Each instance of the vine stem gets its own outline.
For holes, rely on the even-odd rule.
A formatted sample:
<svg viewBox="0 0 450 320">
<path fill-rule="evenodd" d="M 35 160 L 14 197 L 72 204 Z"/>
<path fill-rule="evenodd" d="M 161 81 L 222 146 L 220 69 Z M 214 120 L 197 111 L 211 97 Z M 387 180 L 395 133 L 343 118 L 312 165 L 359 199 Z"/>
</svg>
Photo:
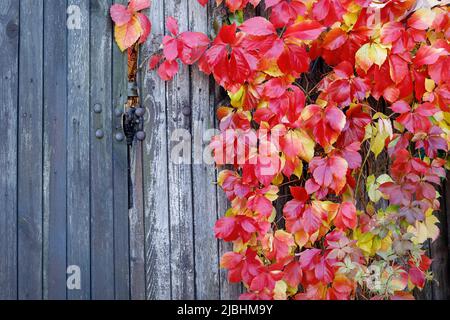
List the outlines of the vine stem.
<svg viewBox="0 0 450 320">
<path fill-rule="evenodd" d="M 371 141 L 369 145 L 369 148 L 363 162 L 361 166 L 360 172 L 358 176 L 357 182 L 355 190 L 355 195 L 357 195 L 358 194 L 360 182 L 362 175 L 364 167 L 369 158 L 372 146 L 372 142 L 374 135 L 373 137 L 373 132 L 372 130 L 371 137 Z"/>
</svg>

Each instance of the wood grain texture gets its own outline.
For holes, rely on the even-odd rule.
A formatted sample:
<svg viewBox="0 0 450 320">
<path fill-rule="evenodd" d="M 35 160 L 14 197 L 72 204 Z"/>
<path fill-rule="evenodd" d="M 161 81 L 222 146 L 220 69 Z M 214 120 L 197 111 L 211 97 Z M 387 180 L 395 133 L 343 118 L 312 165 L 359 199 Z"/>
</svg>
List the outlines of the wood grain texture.
<svg viewBox="0 0 450 320">
<path fill-rule="evenodd" d="M 67 165 L 67 77 L 67 32 L 51 32 L 51 30 L 67 30 L 66 12 L 67 4 L 65 0 L 55 2 L 51 0 L 44 0 L 44 48 L 45 52 L 44 59 L 44 99 L 43 132 L 44 136 L 43 147 L 44 152 L 43 177 L 43 287 L 45 299 L 66 299 L 66 213 L 67 185 L 66 181 Z"/>
<path fill-rule="evenodd" d="M 143 184 L 143 158 L 142 160 L 143 147 L 142 142 L 135 140 L 133 148 L 130 152 L 131 181 L 133 188 L 132 198 L 133 204 L 129 211 L 130 231 L 130 280 L 131 298 L 134 300 L 143 300 L 146 298 L 145 247 L 144 203 Z"/>
<path fill-rule="evenodd" d="M 168 157 L 166 98 L 166 86 L 156 73 L 141 71 L 141 97 L 143 105 L 147 111 L 145 126 L 147 137 L 143 144 L 143 163 L 144 177 L 143 186 L 145 209 L 145 254 L 146 288 L 146 299 L 171 299 L 171 269 L 170 254 L 169 207 L 168 172 L 167 167 Z M 164 1 L 154 1 L 148 15 L 152 22 L 152 38 L 141 50 L 141 55 L 146 56 L 156 51 L 161 43 L 164 32 Z"/>
<path fill-rule="evenodd" d="M 214 91 L 214 86 L 210 84 L 210 78 L 197 69 L 194 65 L 190 70 L 191 85 L 190 94 L 192 113 L 191 133 L 192 137 L 192 180 L 194 228 L 194 244 L 196 299 L 220 299 L 219 274 L 219 261 L 218 242 L 214 235 L 213 228 L 217 218 L 216 177 L 215 168 L 211 157 L 207 157 L 208 153 L 206 148 L 213 133 L 215 120 L 214 99 L 210 94 L 210 90 Z M 208 18 L 208 10 L 204 8 L 195 0 L 189 0 L 189 29 L 209 34 L 212 26 Z"/>
<path fill-rule="evenodd" d="M 179 71 L 172 81 L 167 83 L 166 99 L 167 103 L 167 134 L 169 138 L 169 153 L 168 166 L 170 229 L 171 250 L 170 255 L 171 261 L 172 299 L 195 299 L 194 259 L 193 208 L 192 178 L 191 155 L 190 145 L 191 119 L 190 115 L 182 112 L 184 108 L 192 108 L 190 98 L 190 82 L 189 67 L 180 64 Z M 189 25 L 188 20 L 188 0 L 174 0 L 172 5 L 167 5 L 165 9 L 166 16 L 171 16 L 178 20 L 180 30 L 187 30 Z M 181 143 L 187 144 L 182 152 L 174 152 L 174 147 Z"/>
<path fill-rule="evenodd" d="M 80 267 L 81 277 L 81 288 L 77 290 L 67 290 L 68 299 L 84 300 L 91 298 L 90 237 L 90 135 L 92 130 L 90 126 L 90 28 L 90 0 L 68 0 L 68 6 L 76 6 L 80 11 L 80 29 L 68 29 L 68 64 L 67 83 L 68 87 L 67 134 L 67 257 L 67 266 L 75 265 Z"/>
<path fill-rule="evenodd" d="M 90 4 L 90 89 L 91 137 L 90 141 L 91 199 L 91 295 L 92 299 L 113 299 L 115 295 L 114 288 L 114 220 L 113 197 L 112 136 L 112 116 L 111 111 L 112 91 L 111 84 L 112 46 L 111 21 L 109 16 L 110 0 L 92 0 Z M 93 111 L 95 104 L 101 105 L 102 112 L 98 114 Z M 104 136 L 100 140 L 95 134 L 98 129 L 103 130 Z"/>
<path fill-rule="evenodd" d="M 42 0 L 25 0 L 20 2 L 20 23 L 19 84 L 18 161 L 18 288 L 18 299 L 42 299 L 42 248 L 43 244 L 42 231 L 42 217 L 43 213 L 42 194 L 43 134 L 42 130 L 43 126 L 43 27 L 44 21 Z"/>
<path fill-rule="evenodd" d="M 128 208 L 128 153 L 126 141 L 118 141 L 115 137 L 116 134 L 123 133 L 122 124 L 122 118 L 115 116 L 115 109 L 119 109 L 123 110 L 127 99 L 127 55 L 121 52 L 117 45 L 113 44 L 112 51 L 112 102 L 111 106 L 112 122 L 112 136 L 113 134 L 112 149 L 113 183 L 114 233 L 114 272 L 115 298 L 120 300 L 129 299 L 130 295 L 129 229 Z M 127 0 L 115 0 L 114 3 L 127 4 Z"/>
<path fill-rule="evenodd" d="M 0 258 L 0 300 L 17 299 L 17 148 L 18 82 L 19 75 L 18 71 L 19 39 L 19 2 L 14 0 L 4 0 L 0 6 L 0 113 L 2 117 L 0 124 L 0 167 L 4 173 L 0 175 Z"/>
</svg>

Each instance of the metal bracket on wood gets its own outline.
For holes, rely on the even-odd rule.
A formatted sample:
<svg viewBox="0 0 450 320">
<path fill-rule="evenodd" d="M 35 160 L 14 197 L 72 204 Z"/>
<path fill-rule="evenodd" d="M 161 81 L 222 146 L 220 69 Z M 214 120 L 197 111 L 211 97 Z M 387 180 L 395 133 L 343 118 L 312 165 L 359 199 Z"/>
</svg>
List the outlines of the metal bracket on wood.
<svg viewBox="0 0 450 320">
<path fill-rule="evenodd" d="M 145 132 L 143 131 L 144 127 L 144 121 L 145 109 L 141 107 L 136 108 L 129 108 L 126 112 L 124 118 L 124 132 L 127 140 L 127 144 L 131 146 L 135 137 L 140 141 L 145 140 L 146 136 Z"/>
</svg>

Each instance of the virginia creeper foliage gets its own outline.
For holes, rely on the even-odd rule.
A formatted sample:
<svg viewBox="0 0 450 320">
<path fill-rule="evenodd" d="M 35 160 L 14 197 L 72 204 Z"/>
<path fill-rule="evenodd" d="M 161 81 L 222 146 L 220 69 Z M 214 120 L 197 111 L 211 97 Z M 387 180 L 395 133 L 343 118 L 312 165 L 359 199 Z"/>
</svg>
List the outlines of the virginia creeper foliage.
<svg viewBox="0 0 450 320">
<path fill-rule="evenodd" d="M 247 289 L 242 299 L 411 299 L 413 288 L 421 289 L 432 276 L 423 243 L 438 236 L 437 218 L 432 214 L 439 209 L 439 186 L 445 177 L 450 127 L 449 57 L 450 15 L 448 7 L 416 8 L 415 0 L 218 0 L 235 17 L 250 4 L 256 6 L 264 2 L 264 15 L 223 24 L 212 41 L 204 34 L 188 31 L 180 32 L 175 18 L 166 18 L 168 34 L 163 38 L 162 51 L 150 58 L 150 69 L 156 68 L 162 79 L 170 80 L 177 74 L 179 63 L 190 65 L 197 63 L 200 70 L 209 75 L 228 92 L 230 103 L 217 108 L 221 133 L 212 139 L 211 146 L 218 167 L 227 167 L 219 173 L 218 181 L 231 203 L 230 209 L 216 223 L 214 231 L 217 238 L 233 243 L 233 250 L 221 257 L 221 267 L 228 269 L 229 282 L 242 282 Z M 387 171 L 380 174 L 366 164 L 379 160 L 381 154 L 389 159 Z M 121 14 L 117 22 L 125 23 Z"/>
</svg>

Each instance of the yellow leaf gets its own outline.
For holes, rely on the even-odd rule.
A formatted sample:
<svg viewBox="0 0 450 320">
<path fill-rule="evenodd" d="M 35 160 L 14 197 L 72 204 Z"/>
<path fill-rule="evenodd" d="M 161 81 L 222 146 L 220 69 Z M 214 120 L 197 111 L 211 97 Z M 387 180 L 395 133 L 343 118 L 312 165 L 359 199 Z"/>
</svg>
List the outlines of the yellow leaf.
<svg viewBox="0 0 450 320">
<path fill-rule="evenodd" d="M 287 298 L 287 293 L 286 295 L 287 288 L 288 288 L 286 283 L 282 280 L 280 280 L 276 282 L 274 290 L 274 297 L 273 295 L 274 300 L 286 300 Z"/>
<path fill-rule="evenodd" d="M 413 227 L 411 224 L 406 230 L 414 235 L 411 239 L 414 244 L 421 244 L 425 242 L 429 237 L 433 241 L 437 238 L 440 232 L 438 227 L 436 225 L 439 221 L 432 213 L 432 209 L 429 209 L 426 214 L 425 221 L 423 222 L 416 221 L 416 223 Z"/>
<path fill-rule="evenodd" d="M 138 19 L 134 14 L 129 22 L 121 26 L 115 25 L 115 40 L 121 51 L 123 51 L 130 47 L 137 42 L 143 31 Z"/>
<path fill-rule="evenodd" d="M 296 242 L 300 249 L 308 242 L 309 238 L 308 234 L 304 231 L 302 230 L 300 230 L 294 234 L 295 242 Z"/>
<path fill-rule="evenodd" d="M 434 90 L 435 86 L 435 84 L 434 80 L 427 78 L 425 80 L 425 88 L 427 92 L 432 92 Z"/>
<path fill-rule="evenodd" d="M 373 64 L 380 66 L 384 63 L 387 57 L 387 49 L 377 43 L 368 43 L 364 45 L 357 51 L 355 56 L 357 65 L 366 72 L 368 71 Z"/>
<path fill-rule="evenodd" d="M 300 141 L 302 145 L 299 156 L 303 159 L 308 162 L 314 157 L 314 151 L 315 143 L 314 141 L 305 131 L 301 130 L 295 130 L 296 134 Z"/>
<path fill-rule="evenodd" d="M 304 162 L 300 161 L 298 166 L 295 169 L 293 173 L 296 177 L 300 179 L 302 177 L 303 173 L 303 163 Z"/>
<path fill-rule="evenodd" d="M 228 91 L 228 95 L 229 95 L 231 101 L 231 105 L 236 108 L 242 108 L 243 104 L 243 100 L 245 95 L 245 90 L 244 86 L 241 86 L 239 90 L 238 90 L 234 93 Z"/>
</svg>

